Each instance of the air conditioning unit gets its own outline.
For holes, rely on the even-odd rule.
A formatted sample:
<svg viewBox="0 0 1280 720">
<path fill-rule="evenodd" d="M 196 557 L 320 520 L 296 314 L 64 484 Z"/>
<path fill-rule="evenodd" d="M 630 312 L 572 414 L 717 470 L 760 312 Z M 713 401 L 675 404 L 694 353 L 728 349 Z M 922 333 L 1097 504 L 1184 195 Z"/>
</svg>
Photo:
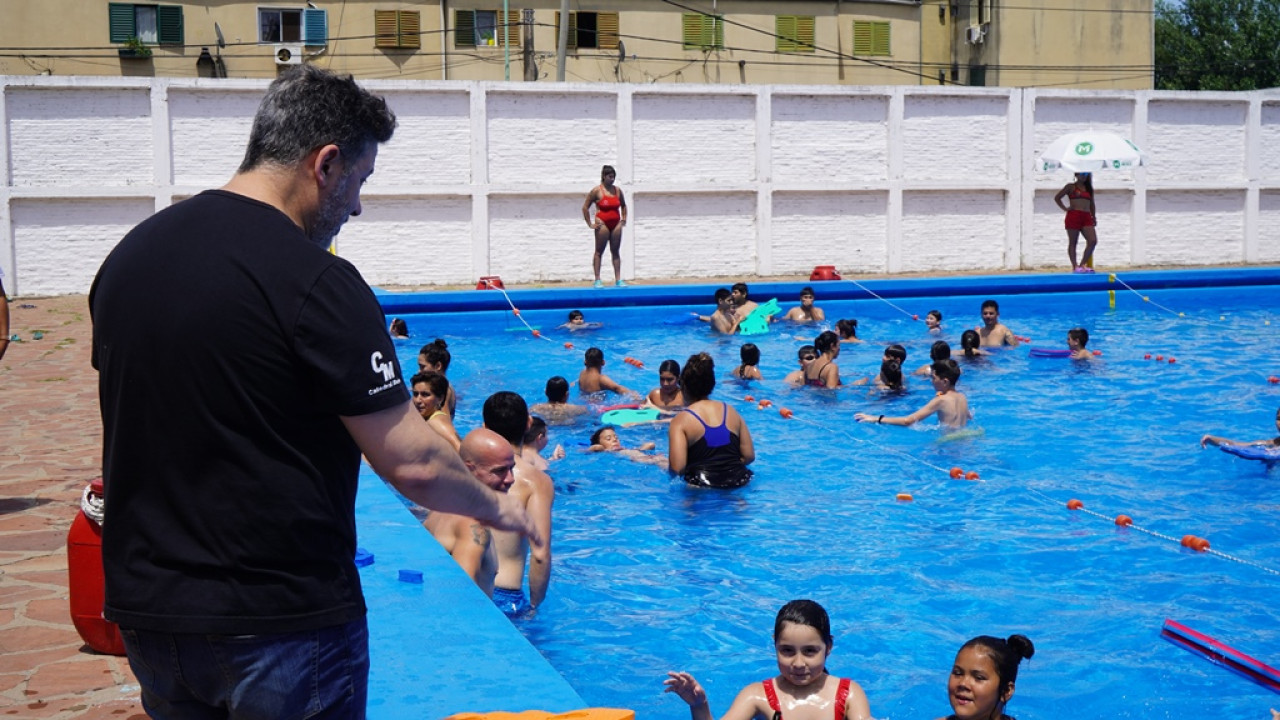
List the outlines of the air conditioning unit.
<svg viewBox="0 0 1280 720">
<path fill-rule="evenodd" d="M 983 25 L 972 25 L 967 28 L 966 34 L 966 38 L 969 44 L 980 44 L 983 42 L 985 35 L 985 29 Z"/>
<path fill-rule="evenodd" d="M 296 65 L 301 64 L 303 57 L 303 47 L 300 45 L 274 45 L 274 60 L 277 65 Z"/>
</svg>

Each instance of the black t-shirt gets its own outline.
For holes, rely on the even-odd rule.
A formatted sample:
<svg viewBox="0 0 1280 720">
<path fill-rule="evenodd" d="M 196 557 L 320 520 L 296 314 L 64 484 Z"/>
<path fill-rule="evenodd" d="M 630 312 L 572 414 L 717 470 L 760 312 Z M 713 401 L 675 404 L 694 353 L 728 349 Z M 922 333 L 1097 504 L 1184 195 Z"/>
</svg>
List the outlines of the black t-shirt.
<svg viewBox="0 0 1280 720">
<path fill-rule="evenodd" d="M 380 306 L 354 266 L 310 242 L 289 218 L 271 206 L 231 193 L 211 190 L 159 212 L 132 230 L 109 255 L 94 281 L 89 300 L 93 324 L 93 366 L 99 370 L 104 433 L 106 618 L 127 627 L 181 633 L 240 634 L 301 631 L 343 623 L 362 617 L 365 610 L 354 560 L 354 506 L 360 453 L 338 416 L 356 416 L 390 408 L 409 399 Z"/>
</svg>

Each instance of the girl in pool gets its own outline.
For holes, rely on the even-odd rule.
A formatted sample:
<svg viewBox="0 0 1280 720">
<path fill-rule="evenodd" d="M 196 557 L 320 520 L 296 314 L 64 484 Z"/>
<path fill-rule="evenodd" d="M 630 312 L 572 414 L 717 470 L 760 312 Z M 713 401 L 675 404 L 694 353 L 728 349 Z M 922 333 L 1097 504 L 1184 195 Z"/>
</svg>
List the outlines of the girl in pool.
<svg viewBox="0 0 1280 720">
<path fill-rule="evenodd" d="M 941 312 L 935 309 L 928 312 L 925 319 L 927 331 L 932 334 L 940 334 L 942 330 L 941 324 L 942 320 L 942 316 Z"/>
<path fill-rule="evenodd" d="M 957 653 L 948 683 L 948 698 L 954 713 L 938 720 L 1015 720 L 1004 712 L 1004 708 L 1013 695 L 1019 663 L 1023 658 L 1030 659 L 1034 653 L 1034 646 L 1026 636 L 1015 634 L 1004 640 L 990 636 L 979 636 L 965 643 Z"/>
<path fill-rule="evenodd" d="M 1201 438 L 1200 444 L 1202 448 L 1209 446 L 1249 446 L 1280 447 L 1280 435 L 1272 439 L 1267 439 L 1255 441 L 1239 441 L 1217 436 L 1206 434 Z M 1280 409 L 1278 409 L 1275 418 L 1275 424 L 1277 432 L 1280 432 Z"/>
<path fill-rule="evenodd" d="M 839 370 L 835 362 L 839 355 L 841 346 L 841 342 L 835 333 L 830 331 L 824 331 L 814 340 L 814 346 L 820 356 L 804 370 L 804 385 L 832 389 L 840 386 Z"/>
<path fill-rule="evenodd" d="M 448 412 L 443 409 L 449 390 L 449 384 L 444 375 L 431 371 L 416 373 L 411 379 L 412 399 L 415 408 L 432 429 L 451 444 L 456 451 L 460 449 L 461 441 Z"/>
<path fill-rule="evenodd" d="M 421 347 L 418 357 L 419 372 L 432 371 L 438 373 L 443 376 L 447 376 L 447 372 L 451 361 L 451 355 L 444 340 L 439 338 Z M 442 407 L 452 416 L 456 415 L 456 408 L 457 398 L 453 388 L 449 385 L 447 401 Z"/>
<path fill-rule="evenodd" d="M 669 426 L 668 470 L 673 474 L 682 474 L 686 483 L 700 487 L 735 488 L 746 485 L 753 475 L 748 466 L 755 458 L 754 445 L 746 423 L 736 410 L 726 403 L 710 401 L 709 397 L 716 384 L 713 360 L 707 353 L 700 353 L 689 358 L 681 372 L 681 384 L 688 407 L 676 414 Z"/>
<path fill-rule="evenodd" d="M 853 344 L 858 344 L 864 342 L 856 336 L 858 324 L 857 319 L 839 319 L 836 324 L 836 332 L 839 333 L 839 342 Z"/>
<path fill-rule="evenodd" d="M 829 618 L 822 606 L 811 600 L 794 600 L 783 606 L 775 618 L 774 643 L 779 673 L 777 677 L 750 684 L 741 690 L 721 720 L 749 720 L 753 718 L 784 718 L 791 720 L 872 720 L 868 701 L 861 687 L 851 679 L 839 679 L 828 675 L 825 663 L 833 648 Z M 712 716 L 705 691 L 689 673 L 671 671 L 664 683 L 666 692 L 674 692 L 689 705 L 692 720 L 711 720 Z"/>
<path fill-rule="evenodd" d="M 389 329 L 389 333 L 393 339 L 409 339 L 409 332 L 406 321 L 401 318 L 393 318 L 390 323 Z"/>
<path fill-rule="evenodd" d="M 991 354 L 981 348 L 981 338 L 979 334 L 976 330 L 970 329 L 964 331 L 961 337 L 962 357 L 971 360 Z"/>
<path fill-rule="evenodd" d="M 667 458 L 660 454 L 648 454 L 644 451 L 650 451 L 656 449 L 656 442 L 646 442 L 635 448 L 627 448 L 623 446 L 615 428 L 611 426 L 604 426 L 595 431 L 591 436 L 588 452 L 613 452 L 636 462 L 658 465 L 667 464 Z"/>
<path fill-rule="evenodd" d="M 763 380 L 758 365 L 760 358 L 759 348 L 753 343 L 744 343 L 740 349 L 741 364 L 731 372 L 733 377 L 743 380 Z"/>
<path fill-rule="evenodd" d="M 685 406 L 685 399 L 681 390 L 679 378 L 681 371 L 679 363 L 673 359 L 666 359 L 659 365 L 659 387 L 651 390 L 646 399 L 645 405 L 666 412 L 674 413 Z"/>
<path fill-rule="evenodd" d="M 863 378 L 849 384 L 852 385 L 865 385 L 870 382 L 874 385 L 875 389 L 884 392 L 896 392 L 904 390 L 904 382 L 900 362 L 894 358 L 884 358 L 879 373 L 873 378 Z"/>
</svg>

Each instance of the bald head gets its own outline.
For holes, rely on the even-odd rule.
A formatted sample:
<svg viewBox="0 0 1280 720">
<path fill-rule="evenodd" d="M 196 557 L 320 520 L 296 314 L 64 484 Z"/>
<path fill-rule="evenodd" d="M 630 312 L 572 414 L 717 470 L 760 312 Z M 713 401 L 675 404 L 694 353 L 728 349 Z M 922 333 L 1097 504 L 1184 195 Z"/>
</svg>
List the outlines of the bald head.
<svg viewBox="0 0 1280 720">
<path fill-rule="evenodd" d="M 460 453 L 462 459 L 476 479 L 493 489 L 502 492 L 507 491 L 514 480 L 512 472 L 515 462 L 512 446 L 506 439 L 491 430 L 484 428 L 477 428 L 466 435 L 461 442 Z"/>
</svg>

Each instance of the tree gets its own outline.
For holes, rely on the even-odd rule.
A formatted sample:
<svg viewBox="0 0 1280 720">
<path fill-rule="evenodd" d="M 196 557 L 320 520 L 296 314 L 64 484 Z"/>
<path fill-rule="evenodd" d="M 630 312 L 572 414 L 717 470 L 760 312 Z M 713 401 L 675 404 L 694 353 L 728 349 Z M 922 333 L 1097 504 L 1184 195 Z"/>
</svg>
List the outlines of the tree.
<svg viewBox="0 0 1280 720">
<path fill-rule="evenodd" d="M 1182 90 L 1250 90 L 1280 86 L 1280 0 L 1184 0 L 1180 3 L 1167 0 L 1157 0 L 1155 22 L 1155 87 L 1159 89 Z"/>
</svg>

